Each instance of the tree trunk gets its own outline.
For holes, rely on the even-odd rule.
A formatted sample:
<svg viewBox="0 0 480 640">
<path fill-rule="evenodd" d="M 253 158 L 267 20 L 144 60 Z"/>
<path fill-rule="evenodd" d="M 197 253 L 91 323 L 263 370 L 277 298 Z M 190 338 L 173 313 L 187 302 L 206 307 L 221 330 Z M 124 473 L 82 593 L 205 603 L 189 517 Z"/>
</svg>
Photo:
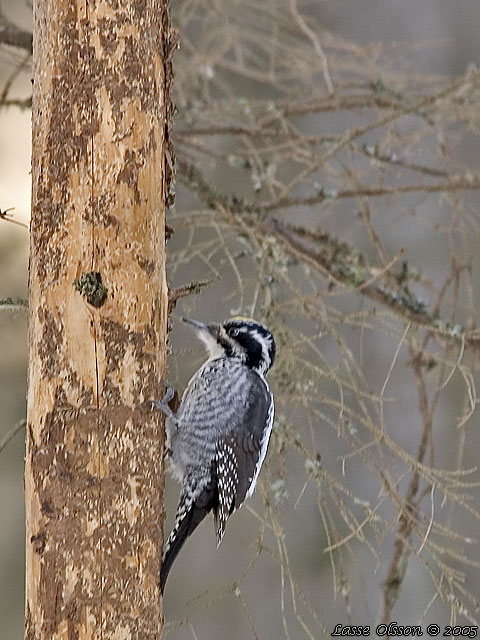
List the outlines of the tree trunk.
<svg viewBox="0 0 480 640">
<path fill-rule="evenodd" d="M 32 177 L 33 181 L 30 270 L 30 352 L 25 484 L 26 500 L 26 638 L 33 640 L 109 638 L 160 638 L 162 625 L 161 599 L 158 585 L 163 535 L 163 431 L 161 415 L 142 406 L 144 401 L 162 396 L 166 354 L 167 292 L 165 273 L 165 202 L 168 191 L 170 157 L 168 139 L 170 67 L 167 0 L 36 0 L 34 10 L 34 64 Z"/>
</svg>

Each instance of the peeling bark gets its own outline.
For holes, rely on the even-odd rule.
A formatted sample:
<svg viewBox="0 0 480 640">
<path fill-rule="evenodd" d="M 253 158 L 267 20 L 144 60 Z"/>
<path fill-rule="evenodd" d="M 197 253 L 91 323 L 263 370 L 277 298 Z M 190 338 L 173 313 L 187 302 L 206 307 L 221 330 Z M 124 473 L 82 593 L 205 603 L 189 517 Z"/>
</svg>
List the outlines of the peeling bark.
<svg viewBox="0 0 480 640">
<path fill-rule="evenodd" d="M 158 584 L 163 535 L 163 428 L 161 415 L 142 406 L 142 402 L 162 396 L 165 370 L 168 301 L 165 273 L 165 204 L 168 198 L 171 158 L 168 130 L 170 118 L 170 50 L 175 38 L 168 26 L 167 0 L 36 0 L 34 10 L 34 67 L 32 165 L 33 180 L 30 265 L 30 350 L 25 481 L 26 503 L 26 638 L 33 640 L 109 638 L 160 638 L 162 625 L 161 599 Z"/>
</svg>

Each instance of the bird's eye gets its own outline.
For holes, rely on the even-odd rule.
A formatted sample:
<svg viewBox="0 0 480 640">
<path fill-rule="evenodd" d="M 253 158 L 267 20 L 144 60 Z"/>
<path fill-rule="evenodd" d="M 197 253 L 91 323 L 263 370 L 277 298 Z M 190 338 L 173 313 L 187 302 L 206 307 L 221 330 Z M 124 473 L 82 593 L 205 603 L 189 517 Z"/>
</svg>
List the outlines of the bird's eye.
<svg viewBox="0 0 480 640">
<path fill-rule="evenodd" d="M 232 329 L 230 330 L 230 334 L 233 338 L 234 337 L 238 336 L 240 332 L 239 329 Z"/>
</svg>

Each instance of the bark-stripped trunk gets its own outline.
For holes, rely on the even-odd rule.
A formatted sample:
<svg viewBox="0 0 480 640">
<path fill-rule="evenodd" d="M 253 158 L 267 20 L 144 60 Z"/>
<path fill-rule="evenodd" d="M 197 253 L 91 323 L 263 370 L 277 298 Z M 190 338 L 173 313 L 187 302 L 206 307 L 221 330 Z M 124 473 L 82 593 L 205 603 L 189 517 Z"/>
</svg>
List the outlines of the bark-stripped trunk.
<svg viewBox="0 0 480 640">
<path fill-rule="evenodd" d="M 32 178 L 33 182 L 30 272 L 30 354 L 25 486 L 26 496 L 26 638 L 33 640 L 111 638 L 160 638 L 162 623 L 161 599 L 158 586 L 163 531 L 163 432 L 160 414 L 141 408 L 143 401 L 163 396 L 167 322 L 167 291 L 165 275 L 165 202 L 168 192 L 169 159 L 168 138 L 170 66 L 167 0 L 36 0 L 34 10 L 34 62 Z"/>
</svg>

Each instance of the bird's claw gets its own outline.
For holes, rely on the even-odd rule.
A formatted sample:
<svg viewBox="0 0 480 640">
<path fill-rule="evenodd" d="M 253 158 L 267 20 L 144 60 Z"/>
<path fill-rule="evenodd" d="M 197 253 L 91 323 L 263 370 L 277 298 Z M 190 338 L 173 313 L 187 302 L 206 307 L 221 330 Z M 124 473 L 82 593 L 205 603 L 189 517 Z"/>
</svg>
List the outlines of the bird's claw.
<svg viewBox="0 0 480 640">
<path fill-rule="evenodd" d="M 174 397 L 175 393 L 175 391 L 173 387 L 167 382 L 164 383 L 165 389 L 165 394 L 162 400 L 162 403 L 168 404 Z"/>
<path fill-rule="evenodd" d="M 155 408 L 164 413 L 168 417 L 174 417 L 175 415 L 171 408 L 170 409 L 169 403 L 174 397 L 175 393 L 174 389 L 169 383 L 165 382 L 165 393 L 163 399 L 160 401 L 152 401 Z"/>
</svg>

